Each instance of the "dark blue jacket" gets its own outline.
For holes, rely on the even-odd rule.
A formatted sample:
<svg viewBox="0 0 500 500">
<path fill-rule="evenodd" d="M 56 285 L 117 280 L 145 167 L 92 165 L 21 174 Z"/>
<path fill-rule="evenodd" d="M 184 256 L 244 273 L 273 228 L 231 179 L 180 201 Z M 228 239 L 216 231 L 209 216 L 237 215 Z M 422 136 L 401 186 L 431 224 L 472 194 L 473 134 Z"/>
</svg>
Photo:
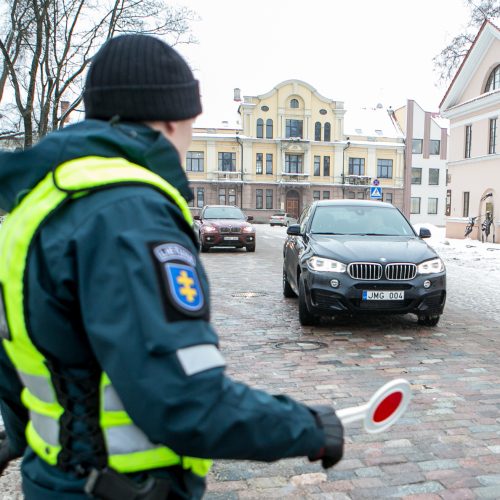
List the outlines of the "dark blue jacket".
<svg viewBox="0 0 500 500">
<path fill-rule="evenodd" d="M 151 254 L 151 245 L 160 242 L 180 244 L 194 254 L 204 296 L 209 300 L 209 286 L 192 236 L 176 206 L 159 192 L 144 186 L 122 186 L 92 193 L 65 206 L 44 224 L 35 240 L 29 257 L 26 307 L 30 334 L 35 344 L 72 381 L 89 377 L 91 366 L 96 363 L 108 374 L 128 413 L 152 442 L 165 444 L 179 454 L 204 458 L 244 459 L 271 461 L 286 457 L 313 455 L 324 445 L 324 434 L 307 408 L 285 396 L 273 396 L 229 379 L 220 366 L 187 377 L 174 353 L 179 349 L 200 344 L 218 344 L 218 339 L 207 314 L 195 317 L 172 311 L 162 289 L 163 285 Z M 145 126 L 136 124 L 110 124 L 94 120 L 88 120 L 49 135 L 33 148 L 22 152 L 0 153 L 0 207 L 8 211 L 53 168 L 65 161 L 84 156 L 122 157 L 151 170 L 179 189 L 186 199 L 190 199 L 191 192 L 175 148 L 160 134 Z M 22 468 L 24 488 L 28 498 L 46 499 L 65 498 L 83 498 L 82 489 L 83 480 L 48 465 L 27 449 Z M 0 346 L 0 398 L 7 433 L 20 451 L 25 447 L 22 431 L 27 417 L 19 402 L 20 382 L 4 351 Z M 202 494 L 204 484 L 186 472 L 178 493 L 194 499 Z M 86 451 L 85 428 L 77 429 L 73 445 L 77 462 L 79 453 Z M 69 383 L 67 390 L 73 394 L 78 414 L 79 384 Z M 168 475 L 168 470 L 154 473 Z"/>
</svg>

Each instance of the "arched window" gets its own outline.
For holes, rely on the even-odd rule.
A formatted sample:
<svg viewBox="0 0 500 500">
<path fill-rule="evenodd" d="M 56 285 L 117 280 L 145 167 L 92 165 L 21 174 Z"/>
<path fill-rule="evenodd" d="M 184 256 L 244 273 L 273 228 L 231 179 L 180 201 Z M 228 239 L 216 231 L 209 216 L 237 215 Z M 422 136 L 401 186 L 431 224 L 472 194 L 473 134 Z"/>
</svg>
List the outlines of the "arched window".
<svg viewBox="0 0 500 500">
<path fill-rule="evenodd" d="M 264 127 L 264 123 L 263 119 L 259 118 L 258 120 L 257 118 L 256 133 L 256 137 L 258 138 L 262 138 L 264 137 L 263 132 Z"/>
<path fill-rule="evenodd" d="M 500 65 L 497 65 L 492 71 L 489 77 L 488 78 L 485 89 L 485 92 L 489 92 L 500 88 Z"/>
<path fill-rule="evenodd" d="M 271 119 L 267 119 L 266 122 L 266 138 L 268 139 L 272 139 L 273 137 L 273 120 Z"/>
<path fill-rule="evenodd" d="M 316 122 L 315 125 L 314 141 L 321 141 L 321 124 L 320 122 Z"/>
<path fill-rule="evenodd" d="M 290 104 L 290 108 L 299 108 L 299 101 L 296 99 L 291 99 Z"/>
<path fill-rule="evenodd" d="M 328 122 L 324 124 L 324 141 L 326 142 L 330 142 L 331 138 L 331 126 L 329 122 Z"/>
</svg>

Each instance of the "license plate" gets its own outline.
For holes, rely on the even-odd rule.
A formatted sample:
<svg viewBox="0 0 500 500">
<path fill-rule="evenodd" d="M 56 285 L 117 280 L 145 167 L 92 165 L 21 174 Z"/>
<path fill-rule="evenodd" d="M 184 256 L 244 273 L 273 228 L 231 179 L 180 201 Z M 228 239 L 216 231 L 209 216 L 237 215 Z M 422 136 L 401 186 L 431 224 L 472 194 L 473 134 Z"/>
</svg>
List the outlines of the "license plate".
<svg viewBox="0 0 500 500">
<path fill-rule="evenodd" d="M 223 240 L 228 241 L 237 241 L 239 238 L 236 236 L 227 236 L 223 238 L 225 239 Z"/>
<path fill-rule="evenodd" d="M 404 300 L 404 291 L 381 291 L 383 290 L 377 291 L 372 290 L 370 291 L 364 290 L 362 293 L 362 299 L 365 300 Z"/>
</svg>

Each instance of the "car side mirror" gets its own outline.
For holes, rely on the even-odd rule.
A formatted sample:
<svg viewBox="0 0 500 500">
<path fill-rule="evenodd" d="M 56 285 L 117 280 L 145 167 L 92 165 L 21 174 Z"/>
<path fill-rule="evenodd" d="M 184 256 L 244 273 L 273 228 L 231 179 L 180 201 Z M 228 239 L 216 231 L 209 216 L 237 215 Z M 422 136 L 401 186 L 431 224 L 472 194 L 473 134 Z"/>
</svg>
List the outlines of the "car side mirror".
<svg viewBox="0 0 500 500">
<path fill-rule="evenodd" d="M 254 217 L 250 215 L 251 216 L 247 216 L 247 221 L 251 221 L 254 220 Z"/>
<path fill-rule="evenodd" d="M 431 236 L 431 233 L 429 229 L 424 227 L 421 227 L 419 233 L 419 237 L 423 239 L 432 237 Z"/>
<path fill-rule="evenodd" d="M 293 224 L 289 226 L 288 225 L 287 232 L 288 235 L 299 236 L 301 235 L 300 226 L 299 224 Z"/>
<path fill-rule="evenodd" d="M 200 215 L 194 215 L 193 218 L 195 220 L 201 220 L 201 219 Z"/>
</svg>

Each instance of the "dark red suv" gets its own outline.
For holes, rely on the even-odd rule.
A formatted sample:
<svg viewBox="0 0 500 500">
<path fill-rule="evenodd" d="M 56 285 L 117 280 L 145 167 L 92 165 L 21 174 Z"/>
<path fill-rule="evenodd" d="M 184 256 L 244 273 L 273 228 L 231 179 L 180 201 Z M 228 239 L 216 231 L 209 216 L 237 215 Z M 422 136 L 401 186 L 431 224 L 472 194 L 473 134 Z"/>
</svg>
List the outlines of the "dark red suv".
<svg viewBox="0 0 500 500">
<path fill-rule="evenodd" d="M 199 234 L 200 247 L 202 252 L 206 252 L 212 247 L 218 246 L 235 247 L 240 248 L 245 247 L 248 252 L 254 252 L 256 247 L 256 239 L 255 228 L 248 221 L 253 220 L 252 216 L 246 216 L 237 206 L 217 205 L 206 205 L 202 210 L 199 216 L 193 217 L 197 222 Z"/>
</svg>

